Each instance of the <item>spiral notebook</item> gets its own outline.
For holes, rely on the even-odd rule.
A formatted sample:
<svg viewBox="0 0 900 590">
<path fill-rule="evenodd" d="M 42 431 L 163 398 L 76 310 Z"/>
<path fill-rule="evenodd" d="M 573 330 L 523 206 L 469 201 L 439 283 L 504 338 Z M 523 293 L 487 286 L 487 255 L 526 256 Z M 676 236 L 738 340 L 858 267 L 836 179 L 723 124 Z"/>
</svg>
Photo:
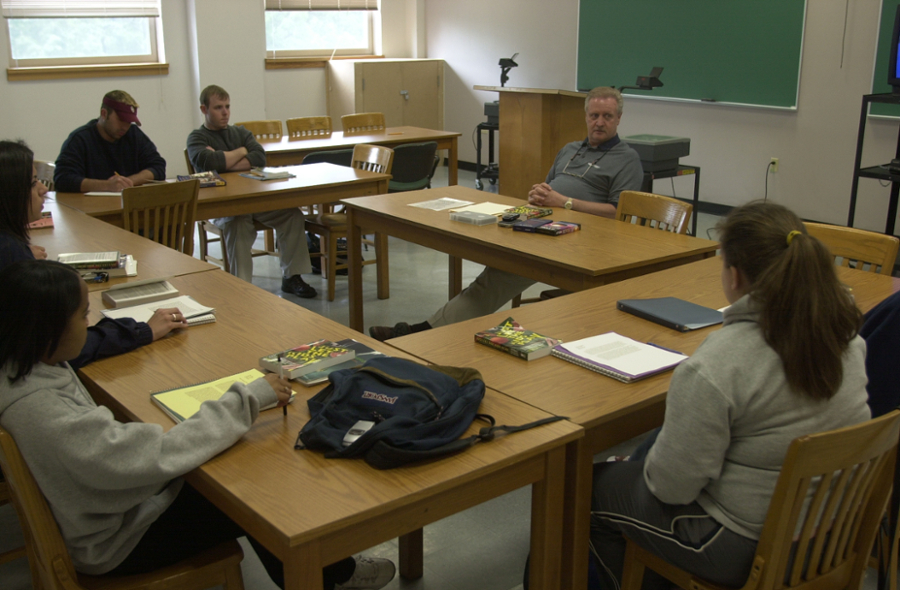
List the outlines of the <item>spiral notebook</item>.
<svg viewBox="0 0 900 590">
<path fill-rule="evenodd" d="M 626 383 L 636 381 L 672 369 L 689 356 L 650 344 L 646 344 L 611 332 L 606 334 L 600 335 L 558 345 L 552 350 L 551 355 Z"/>
</svg>

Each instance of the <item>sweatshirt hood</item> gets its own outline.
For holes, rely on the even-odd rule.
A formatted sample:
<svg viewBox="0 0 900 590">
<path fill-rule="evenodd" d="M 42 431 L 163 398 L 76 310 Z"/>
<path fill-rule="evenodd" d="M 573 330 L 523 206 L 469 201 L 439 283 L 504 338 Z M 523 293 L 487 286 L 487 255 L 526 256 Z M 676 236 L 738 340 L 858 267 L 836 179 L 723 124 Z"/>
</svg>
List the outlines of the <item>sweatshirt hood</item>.
<svg viewBox="0 0 900 590">
<path fill-rule="evenodd" d="M 64 390 L 69 387 L 72 381 L 78 379 L 66 363 L 54 366 L 39 362 L 33 368 L 30 374 L 14 382 L 10 382 L 9 377 L 12 373 L 11 365 L 4 366 L 0 372 L 0 414 L 17 401 L 40 390 L 51 389 Z"/>
</svg>

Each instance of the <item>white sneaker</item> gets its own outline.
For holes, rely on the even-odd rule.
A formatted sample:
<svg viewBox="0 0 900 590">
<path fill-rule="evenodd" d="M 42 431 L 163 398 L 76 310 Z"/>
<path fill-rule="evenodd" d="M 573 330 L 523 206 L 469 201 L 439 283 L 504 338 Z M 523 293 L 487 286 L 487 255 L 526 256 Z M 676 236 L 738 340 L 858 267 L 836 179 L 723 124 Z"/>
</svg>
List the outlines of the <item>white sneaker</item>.
<svg viewBox="0 0 900 590">
<path fill-rule="evenodd" d="M 346 582 L 335 586 L 336 590 L 377 590 L 385 586 L 394 578 L 396 570 L 395 564 L 390 560 L 382 558 L 358 557 L 356 560 L 356 567 L 352 577 Z"/>
</svg>

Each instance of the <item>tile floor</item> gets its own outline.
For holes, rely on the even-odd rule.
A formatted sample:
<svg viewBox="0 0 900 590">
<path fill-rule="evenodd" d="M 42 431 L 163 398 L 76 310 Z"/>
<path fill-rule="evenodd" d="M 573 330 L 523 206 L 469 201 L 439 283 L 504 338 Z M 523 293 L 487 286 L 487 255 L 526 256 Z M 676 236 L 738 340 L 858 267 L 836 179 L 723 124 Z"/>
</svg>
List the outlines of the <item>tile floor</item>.
<svg viewBox="0 0 900 590">
<path fill-rule="evenodd" d="M 521 587 L 522 573 L 529 543 L 530 488 L 524 488 L 428 526 L 425 530 L 425 575 L 421 580 L 407 581 L 397 578 L 388 585 L 387 589 L 420 590 L 428 588 L 447 590 L 516 590 Z M 364 288 L 366 325 L 392 325 L 399 321 L 417 322 L 426 319 L 446 301 L 447 259 L 445 255 L 392 238 L 390 242 L 391 297 L 385 301 L 376 299 L 373 266 L 365 267 L 366 284 Z M 345 325 L 348 321 L 346 277 L 338 277 L 336 299 L 329 303 L 324 296 L 325 284 L 319 276 L 304 277 L 321 293 L 316 299 L 306 300 L 281 293 L 279 268 L 275 257 L 255 258 L 254 284 Z M 0 566 L 0 588 L 7 590 L 31 590 L 30 576 L 25 559 Z M 251 590 L 270 590 L 274 588 L 249 546 L 245 544 L 246 558 L 243 565 L 246 589 Z M 14 513 L 8 505 L 0 507 L 0 550 L 21 545 L 22 537 Z M 390 541 L 366 551 L 371 555 L 397 559 L 397 541 Z M 718 218 L 714 216 L 700 214 L 700 235 L 706 237 Z M 602 454 L 598 461 L 612 454 L 625 454 L 638 443 L 636 439 Z M 466 261 L 464 267 L 465 285 L 480 272 L 481 266 Z M 474 187 L 474 172 L 460 171 L 460 185 Z M 446 169 L 441 167 L 434 182 L 435 186 L 446 185 Z M 528 290 L 531 297 L 537 295 L 545 286 L 537 285 Z M 867 580 L 867 589 L 874 588 L 871 574 Z"/>
</svg>

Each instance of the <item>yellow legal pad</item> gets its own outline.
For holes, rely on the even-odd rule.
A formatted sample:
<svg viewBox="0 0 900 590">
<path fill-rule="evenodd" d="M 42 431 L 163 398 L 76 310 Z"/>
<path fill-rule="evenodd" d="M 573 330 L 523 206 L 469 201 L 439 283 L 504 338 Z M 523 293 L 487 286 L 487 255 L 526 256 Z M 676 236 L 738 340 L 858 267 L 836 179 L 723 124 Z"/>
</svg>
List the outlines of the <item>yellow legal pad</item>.
<svg viewBox="0 0 900 590">
<path fill-rule="evenodd" d="M 168 415 L 177 422 L 181 422 L 189 418 L 197 412 L 204 401 L 217 400 L 236 382 L 248 384 L 264 376 L 262 372 L 256 369 L 251 369 L 244 372 L 212 381 L 151 394 L 152 400 Z"/>
</svg>

